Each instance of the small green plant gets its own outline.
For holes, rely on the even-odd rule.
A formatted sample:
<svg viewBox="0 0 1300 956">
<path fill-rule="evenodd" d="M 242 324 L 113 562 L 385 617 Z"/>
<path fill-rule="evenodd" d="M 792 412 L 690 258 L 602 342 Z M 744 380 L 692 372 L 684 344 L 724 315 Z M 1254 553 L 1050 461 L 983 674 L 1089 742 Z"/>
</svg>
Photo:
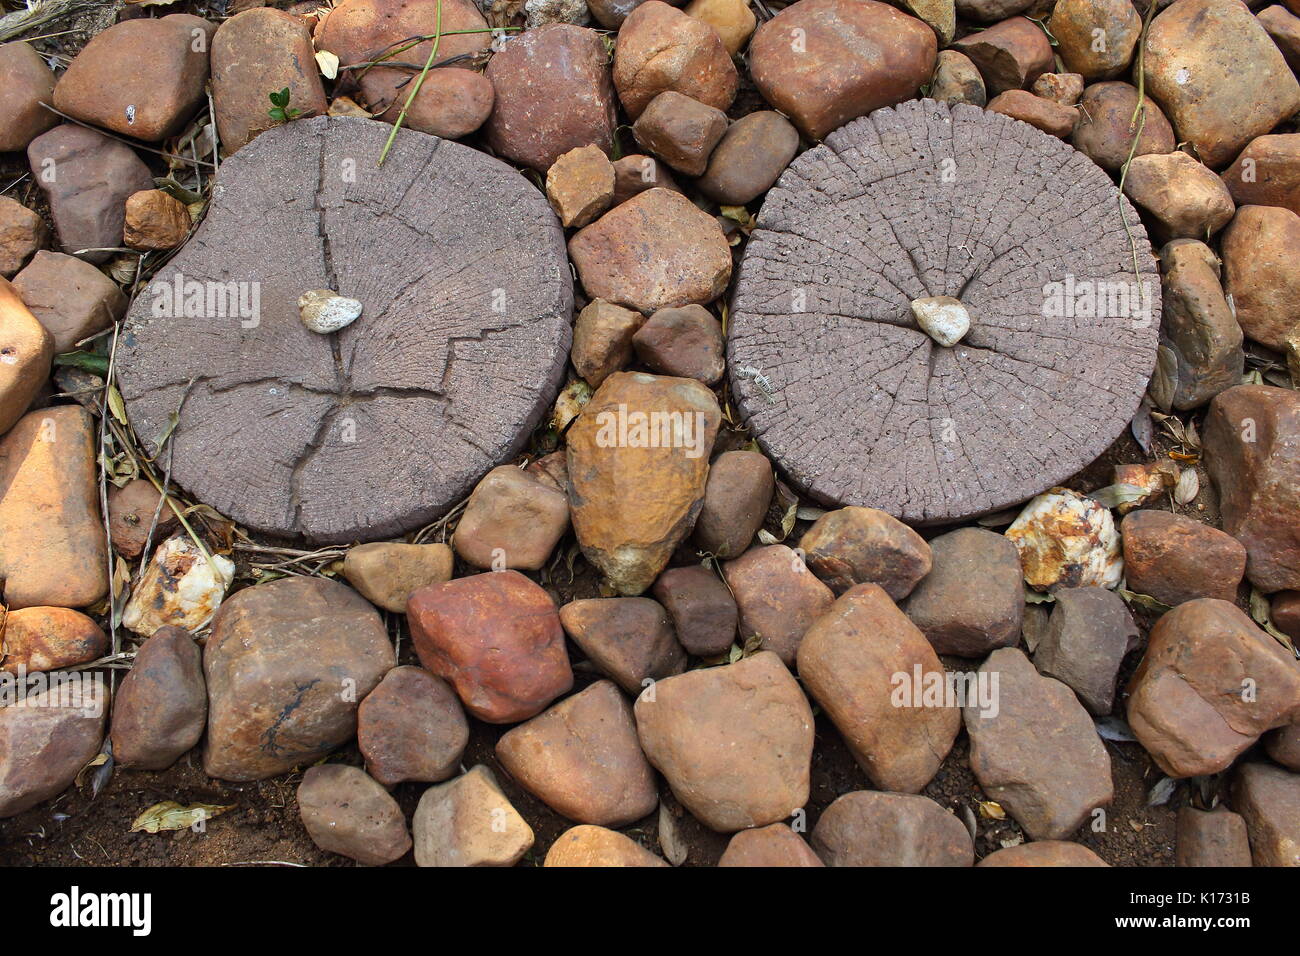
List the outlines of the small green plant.
<svg viewBox="0 0 1300 956">
<path fill-rule="evenodd" d="M 286 87 L 279 91 L 268 94 L 272 107 L 268 112 L 269 117 L 278 123 L 283 123 L 291 121 L 301 116 L 301 110 L 289 107 L 290 97 L 290 89 Z"/>
</svg>

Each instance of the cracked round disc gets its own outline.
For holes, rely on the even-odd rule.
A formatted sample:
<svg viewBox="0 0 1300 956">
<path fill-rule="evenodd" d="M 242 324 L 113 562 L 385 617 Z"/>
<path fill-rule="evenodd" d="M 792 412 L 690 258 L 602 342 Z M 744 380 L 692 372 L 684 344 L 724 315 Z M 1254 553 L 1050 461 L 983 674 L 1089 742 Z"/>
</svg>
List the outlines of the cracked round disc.
<svg viewBox="0 0 1300 956">
<path fill-rule="evenodd" d="M 487 470 L 516 454 L 556 395 L 569 348 L 572 288 L 561 228 L 544 198 L 512 168 L 478 151 L 417 132 L 401 131 L 383 167 L 376 164 L 391 127 L 368 119 L 318 118 L 294 122 L 259 137 L 221 165 L 207 218 L 194 236 L 136 299 L 118 344 L 117 375 L 133 428 L 152 454 L 178 408 L 180 420 L 162 460 L 183 489 L 244 525 L 269 534 L 332 542 L 388 537 L 418 527 L 460 501 Z M 363 303 L 362 317 L 330 336 L 307 331 L 298 315 L 297 298 L 312 289 L 331 289 Z"/>
<path fill-rule="evenodd" d="M 1126 427 L 1140 403 L 1155 362 L 1160 313 L 1159 275 L 1138 216 L 1099 167 L 1060 140 L 998 113 L 922 100 L 875 112 L 838 130 L 794 162 L 768 195 L 740 268 L 728 324 L 729 375 L 738 408 L 764 449 L 800 489 L 826 504 L 874 506 L 912 523 L 944 523 L 989 512 L 1022 501 L 1068 478 L 1101 454 Z M 957 298 L 970 316 L 970 330 L 951 348 L 926 335 L 912 316 L 912 301 L 940 295 Z"/>
</svg>

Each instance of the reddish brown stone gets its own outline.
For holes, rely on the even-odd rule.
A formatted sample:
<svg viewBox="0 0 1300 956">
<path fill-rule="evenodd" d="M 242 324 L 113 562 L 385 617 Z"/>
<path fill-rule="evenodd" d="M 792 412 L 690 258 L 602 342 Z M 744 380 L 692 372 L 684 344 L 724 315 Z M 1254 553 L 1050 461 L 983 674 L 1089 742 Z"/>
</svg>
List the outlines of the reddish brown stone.
<svg viewBox="0 0 1300 956">
<path fill-rule="evenodd" d="M 689 176 L 700 176 L 706 171 L 711 153 L 726 131 L 728 122 L 724 112 L 672 90 L 665 90 L 649 102 L 632 127 L 637 144 L 659 157 L 675 170 Z"/>
<path fill-rule="evenodd" d="M 633 336 L 633 346 L 640 361 L 654 372 L 695 379 L 707 385 L 715 384 L 722 376 L 725 366 L 723 333 L 720 322 L 703 306 L 693 304 L 679 307 L 659 309 L 646 320 Z"/>
<path fill-rule="evenodd" d="M 460 139 L 479 129 L 492 113 L 495 97 L 494 85 L 484 74 L 471 70 L 449 67 L 430 70 L 408 109 L 407 101 L 417 76 L 415 71 L 382 68 L 369 71 L 362 77 L 361 87 L 368 109 L 384 122 L 394 123 L 405 108 L 404 126 L 447 139 Z"/>
<path fill-rule="evenodd" d="M 1300 133 L 1261 136 L 1247 143 L 1236 159 L 1221 175 L 1238 206 L 1255 205 L 1280 206 L 1300 215 Z"/>
<path fill-rule="evenodd" d="M 793 666 L 803 635 L 816 620 L 831 607 L 834 597 L 832 591 L 808 570 L 801 556 L 784 544 L 755 547 L 739 557 L 724 564 L 724 575 L 738 606 L 741 643 L 758 636 L 762 648 L 776 653 L 787 666 Z"/>
<path fill-rule="evenodd" d="M 1280 630 L 1293 638 L 1300 639 L 1300 591 L 1290 590 L 1274 594 L 1272 599 L 1271 612 L 1274 624 Z"/>
<path fill-rule="evenodd" d="M 600 672 L 610 677 L 629 694 L 638 695 L 654 681 L 680 673 L 685 669 L 686 657 L 673 632 L 672 625 L 664 608 L 649 597 L 583 599 L 571 602 L 560 609 L 560 619 L 565 632 L 583 651 Z"/>
<path fill-rule="evenodd" d="M 0 89 L 0 152 L 24 150 L 35 137 L 58 124 L 59 118 L 54 112 L 43 107 L 42 103 L 53 105 L 54 74 L 39 53 L 26 42 L 16 41 L 0 44 L 0 74 L 6 78 Z"/>
<path fill-rule="evenodd" d="M 386 787 L 407 781 L 438 782 L 449 778 L 457 771 L 469 737 L 469 728 L 460 702 L 452 688 L 443 680 L 417 666 L 393 667 L 361 703 L 358 712 L 357 740 L 369 774 Z"/>
<path fill-rule="evenodd" d="M 1048 840 L 1022 844 L 998 850 L 981 860 L 976 867 L 1104 867 L 1109 866 L 1091 850 L 1077 843 Z"/>
<path fill-rule="evenodd" d="M 412 594 L 408 603 L 408 620 L 417 653 L 424 667 L 451 682 L 469 712 L 487 723 L 514 723 L 533 717 L 572 686 L 573 680 L 555 603 L 542 588 L 515 570 L 484 573 L 422 588 Z"/>
<path fill-rule="evenodd" d="M 403 856 L 411 847 L 412 843 L 403 813 L 395 800 L 374 780 L 359 768 L 340 764 L 328 764 L 311 767 L 305 772 L 297 791 L 298 809 L 305 829 L 315 844 L 324 850 L 346 856 L 364 865 L 385 865 Z"/>
<path fill-rule="evenodd" d="M 1247 337 L 1276 350 L 1286 351 L 1288 337 L 1300 322 L 1300 216 L 1290 210 L 1275 206 L 1243 206 L 1223 234 L 1222 245 L 1225 292 L 1232 296 L 1236 317 Z"/>
<path fill-rule="evenodd" d="M 827 512 L 817 519 L 800 541 L 808 567 L 838 595 L 857 584 L 868 582 L 879 584 L 893 601 L 901 601 L 931 571 L 932 561 L 930 547 L 915 531 L 882 511 L 861 507 L 847 507 Z"/>
<path fill-rule="evenodd" d="M 983 76 L 989 94 L 994 96 L 1008 90 L 1027 88 L 1043 73 L 1051 69 L 1055 60 L 1052 48 L 1045 32 L 1035 23 L 1024 17 L 1013 17 L 954 42 L 952 48 L 964 54 L 973 61 Z"/>
<path fill-rule="evenodd" d="M 1191 238 L 1203 240 L 1219 230 L 1233 218 L 1235 207 L 1230 194 L 1222 182 L 1210 169 L 1182 151 L 1139 155 L 1129 163 L 1123 191 L 1136 205 L 1146 210 L 1155 219 L 1156 231 L 1165 238 Z"/>
<path fill-rule="evenodd" d="M 655 97 L 667 90 L 672 90 L 720 110 L 727 110 L 735 97 L 739 82 L 737 72 L 718 33 L 710 26 L 658 0 L 646 0 L 627 17 L 619 31 L 614 54 L 613 81 L 621 102 L 634 121 Z"/>
<path fill-rule="evenodd" d="M 70 695 L 67 690 L 45 689 L 28 694 L 23 703 L 0 706 L 0 818 L 11 817 L 59 794 L 73 783 L 76 776 L 101 749 L 103 729 L 109 705 L 109 691 L 106 681 L 98 675 L 91 675 L 78 695 Z"/>
<path fill-rule="evenodd" d="M 1269 731 L 1263 738 L 1266 752 L 1273 760 L 1292 771 L 1300 771 L 1300 723 L 1294 723 Z"/>
<path fill-rule="evenodd" d="M 188 631 L 165 625 L 142 644 L 136 653 L 131 669 L 123 680 L 114 701 L 111 731 L 114 760 L 119 766 L 146 770 L 164 770 L 198 743 L 206 724 L 207 702 L 201 650 Z"/>
<path fill-rule="evenodd" d="M 576 371 L 591 387 L 596 388 L 611 374 L 624 368 L 631 360 L 633 353 L 633 336 L 645 321 L 644 315 L 597 298 L 582 309 L 575 320 L 573 342 L 570 359 Z"/>
<path fill-rule="evenodd" d="M 821 867 L 825 865 L 802 838 L 784 823 L 776 823 L 765 827 L 741 831 L 732 837 L 718 862 L 718 867 Z"/>
<path fill-rule="evenodd" d="M 719 558 L 731 558 L 742 554 L 751 544 L 765 517 L 775 486 L 772 466 L 765 456 L 756 451 L 729 451 L 721 454 L 711 462 L 702 508 L 695 524 L 694 539 L 700 550 Z"/>
<path fill-rule="evenodd" d="M 376 55 L 419 36 L 433 36 L 440 24 L 441 31 L 435 63 L 487 49 L 492 41 L 486 23 L 473 0 L 345 0 L 331 9 L 314 30 L 315 48 L 335 53 L 344 66 L 370 61 Z M 426 40 L 393 57 L 402 61 L 422 64 L 428 60 L 432 49 L 431 41 Z"/>
<path fill-rule="evenodd" d="M 48 240 L 48 229 L 39 215 L 11 198 L 0 196 L 0 277 L 6 278 L 14 276 L 24 265 Z"/>
<path fill-rule="evenodd" d="M 691 654 L 703 657 L 712 657 L 726 652 L 736 638 L 738 615 L 736 603 L 727 586 L 713 571 L 701 564 L 666 570 L 654 584 L 653 593 L 671 615 L 678 639 Z"/>
<path fill-rule="evenodd" d="M 990 111 L 1003 114 L 1027 123 L 1045 132 L 1063 139 L 1071 134 L 1078 116 L 1076 109 L 1022 90 L 1007 90 L 993 98 L 986 106 Z"/>
<path fill-rule="evenodd" d="M 1129 590 L 1150 596 L 1171 608 L 1197 598 L 1209 597 L 1233 602 L 1245 570 L 1246 550 L 1236 539 L 1214 528 L 1189 518 L 1158 510 L 1138 510 L 1125 517 L 1120 527 L 1126 577 Z"/>
<path fill-rule="evenodd" d="M 775 111 L 761 110 L 746 115 L 731 125 L 709 157 L 707 168 L 695 185 L 704 195 L 722 204 L 744 206 L 773 186 L 793 158 L 799 147 L 799 131 L 783 116 Z"/>
<path fill-rule="evenodd" d="M 1282 5 L 1272 5 L 1255 14 L 1258 22 L 1282 53 L 1285 60 L 1293 73 L 1300 69 L 1300 18 L 1289 12 Z"/>
<path fill-rule="evenodd" d="M 652 157 L 640 154 L 630 154 L 614 161 L 615 175 L 615 187 L 614 204 L 618 205 L 640 193 L 653 188 L 658 187 L 681 192 L 667 167 Z"/>
<path fill-rule="evenodd" d="M 9 611 L 4 617 L 3 631 L 0 635 L 0 670 L 15 674 L 21 670 L 30 673 L 57 670 L 93 661 L 107 653 L 110 644 L 106 634 L 92 619 L 75 610 L 59 607 L 30 607 Z"/>
<path fill-rule="evenodd" d="M 1084 79 L 1079 73 L 1044 73 L 1031 85 L 1031 92 L 1066 106 L 1074 106 L 1078 104 L 1084 92 Z"/>
<path fill-rule="evenodd" d="M 537 570 L 545 566 L 559 540 L 569 528 L 568 502 L 564 494 L 543 484 L 513 465 L 503 465 L 492 470 L 475 488 L 469 499 L 453 537 L 455 551 L 468 563 L 477 567 L 499 571 L 505 569 Z"/>
<path fill-rule="evenodd" d="M 1142 18 L 1129 0 L 1059 0 L 1046 26 L 1056 40 L 1057 51 L 1068 70 L 1081 74 L 1088 81 L 1110 79 L 1124 72 L 1132 61 L 1142 27 Z"/>
<path fill-rule="evenodd" d="M 974 863 L 974 847 L 965 826 L 953 815 L 929 798 L 917 795 L 855 790 L 839 797 L 824 811 L 812 833 L 811 842 L 818 855 L 829 866 L 946 866 L 969 867 Z"/>
<path fill-rule="evenodd" d="M 125 311 L 128 301 L 115 283 L 101 271 L 88 263 L 60 253 L 42 250 L 37 252 L 31 261 L 14 279 L 13 284 L 25 304 L 53 337 L 55 355 L 74 350 L 79 342 L 110 327 Z"/>
<path fill-rule="evenodd" d="M 1176 822 L 1175 865 L 1181 867 L 1252 867 L 1250 848 L 1245 820 L 1238 814 L 1221 807 L 1211 812 L 1184 806 L 1179 809 Z"/>
<path fill-rule="evenodd" d="M 1245 818 L 1254 866 L 1300 867 L 1300 775 L 1265 763 L 1247 763 L 1240 768 L 1233 785 L 1233 807 Z"/>
</svg>

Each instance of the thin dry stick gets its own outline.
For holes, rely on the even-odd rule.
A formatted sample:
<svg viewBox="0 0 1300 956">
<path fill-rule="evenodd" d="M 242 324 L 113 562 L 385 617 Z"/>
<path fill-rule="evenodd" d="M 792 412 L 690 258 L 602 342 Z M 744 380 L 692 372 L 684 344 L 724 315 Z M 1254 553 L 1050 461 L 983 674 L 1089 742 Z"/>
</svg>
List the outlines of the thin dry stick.
<svg viewBox="0 0 1300 956">
<path fill-rule="evenodd" d="M 393 125 L 392 129 L 379 158 L 378 165 L 382 166 L 414 100 L 420 91 L 437 55 L 441 37 L 442 0 L 438 0 L 436 9 L 435 32 L 431 49 L 427 60 L 406 100 L 404 105 Z"/>
</svg>

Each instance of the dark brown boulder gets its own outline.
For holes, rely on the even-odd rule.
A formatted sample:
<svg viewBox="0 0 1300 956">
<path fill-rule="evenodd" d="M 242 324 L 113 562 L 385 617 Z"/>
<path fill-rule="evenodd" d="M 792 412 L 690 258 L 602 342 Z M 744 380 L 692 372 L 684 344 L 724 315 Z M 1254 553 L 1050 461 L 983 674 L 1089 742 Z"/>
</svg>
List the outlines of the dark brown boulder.
<svg viewBox="0 0 1300 956">
<path fill-rule="evenodd" d="M 918 795 L 855 790 L 840 797 L 824 810 L 811 836 L 811 842 L 819 857 L 829 866 L 880 866 L 969 867 L 974 863 L 974 849 L 969 833 L 957 817 L 929 798 Z"/>
<path fill-rule="evenodd" d="M 642 597 L 584 599 L 571 602 L 560 609 L 560 621 L 566 633 L 581 649 L 600 672 L 606 674 L 629 694 L 638 695 L 651 682 L 683 672 L 686 664 L 686 655 L 674 635 L 672 624 L 664 608 L 654 600 Z"/>
<path fill-rule="evenodd" d="M 702 565 L 692 565 L 666 570 L 656 581 L 651 592 L 671 616 L 678 640 L 692 654 L 705 657 L 715 656 L 726 652 L 736 638 L 738 619 L 738 609 L 734 598 L 726 584 L 709 568 Z"/>
<path fill-rule="evenodd" d="M 1246 565 L 1246 550 L 1235 538 L 1210 526 L 1186 517 L 1163 511 L 1143 509 L 1127 514 L 1120 526 L 1126 579 L 1129 590 L 1150 596 L 1171 608 L 1197 598 L 1214 598 L 1234 602 Z"/>
<path fill-rule="evenodd" d="M 720 558 L 731 558 L 743 553 L 751 544 L 765 517 L 775 486 L 772 466 L 761 453 L 741 450 L 724 452 L 711 462 L 702 507 L 695 524 L 694 539 L 700 550 Z"/>
<path fill-rule="evenodd" d="M 132 667 L 122 682 L 114 702 L 111 730 L 114 759 L 119 766 L 149 770 L 165 769 L 198 743 L 205 727 L 208 704 L 200 649 L 188 631 L 174 626 L 164 626 L 155 632 L 138 650 Z"/>
<path fill-rule="evenodd" d="M 402 666 L 391 669 L 359 706 L 357 736 L 359 749 L 365 758 L 367 772 L 380 783 L 389 787 L 405 781 L 439 782 L 447 779 L 457 771 L 469 737 L 469 728 L 461 703 L 448 683 L 419 667 Z"/>
</svg>

